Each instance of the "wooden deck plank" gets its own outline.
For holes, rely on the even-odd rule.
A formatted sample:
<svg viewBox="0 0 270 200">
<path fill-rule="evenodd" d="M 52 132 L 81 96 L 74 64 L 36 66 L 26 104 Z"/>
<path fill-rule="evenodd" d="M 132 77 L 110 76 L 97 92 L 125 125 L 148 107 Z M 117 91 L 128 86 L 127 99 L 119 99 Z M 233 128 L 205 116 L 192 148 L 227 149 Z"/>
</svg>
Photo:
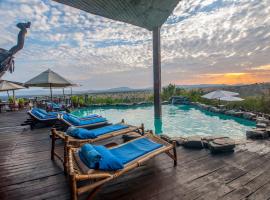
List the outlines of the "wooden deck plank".
<svg viewBox="0 0 270 200">
<path fill-rule="evenodd" d="M 95 198 L 96 200 L 127 199 L 135 200 L 140 199 L 179 199 L 183 200 L 202 199 L 228 199 L 232 200 L 237 199 L 263 200 L 270 199 L 270 155 L 269 151 L 270 141 L 255 141 L 246 145 L 239 146 L 234 154 L 211 155 L 208 150 L 193 150 L 185 149 L 181 147 L 177 148 L 178 158 L 178 166 L 174 168 L 172 160 L 165 155 L 158 156 L 157 158 L 151 160 L 145 165 L 105 185 Z M 48 128 L 35 129 L 32 131 L 28 128 L 19 126 L 27 117 L 25 112 L 17 112 L 13 113 L 0 113 L 0 180 L 0 195 L 1 199 L 52 199 L 69 199 L 69 188 L 67 179 L 63 173 L 61 163 L 50 161 L 50 143 L 49 134 L 50 132 Z M 57 150 L 62 151 L 62 147 L 60 143 Z M 85 199 L 86 195 L 82 195 L 79 199 Z M 118 137 L 116 142 L 121 142 Z"/>
</svg>

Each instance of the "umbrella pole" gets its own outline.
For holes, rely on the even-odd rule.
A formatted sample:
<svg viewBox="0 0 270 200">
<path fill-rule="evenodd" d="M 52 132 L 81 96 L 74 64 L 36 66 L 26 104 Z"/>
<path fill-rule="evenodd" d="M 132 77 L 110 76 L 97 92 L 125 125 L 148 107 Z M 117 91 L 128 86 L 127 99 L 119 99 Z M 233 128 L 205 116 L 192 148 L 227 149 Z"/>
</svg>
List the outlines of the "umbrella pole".
<svg viewBox="0 0 270 200">
<path fill-rule="evenodd" d="M 51 102 L 52 100 L 52 88 L 50 83 L 50 90 Z"/>
<path fill-rule="evenodd" d="M 63 87 L 63 99 L 65 105 L 65 92 Z"/>
<path fill-rule="evenodd" d="M 7 89 L 7 95 L 9 100 L 9 91 Z"/>
<path fill-rule="evenodd" d="M 13 101 L 15 104 L 15 92 L 16 91 L 12 90 L 13 94 Z"/>
<path fill-rule="evenodd" d="M 71 94 L 70 99 L 70 103 L 71 107 L 73 107 L 72 98 L 72 86 L 71 88 L 71 92 L 70 90 Z"/>
</svg>

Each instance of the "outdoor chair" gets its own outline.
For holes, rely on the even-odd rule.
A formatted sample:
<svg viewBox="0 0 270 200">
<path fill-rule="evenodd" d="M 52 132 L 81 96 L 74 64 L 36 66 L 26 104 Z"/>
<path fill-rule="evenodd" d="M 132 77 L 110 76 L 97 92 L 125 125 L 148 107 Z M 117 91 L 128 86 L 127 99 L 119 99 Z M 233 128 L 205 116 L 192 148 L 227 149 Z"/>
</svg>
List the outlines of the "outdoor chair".
<svg viewBox="0 0 270 200">
<path fill-rule="evenodd" d="M 22 124 L 20 125 L 30 125 L 31 130 L 38 124 L 42 124 L 46 126 L 53 126 L 56 122 L 58 120 L 57 115 L 57 113 L 43 113 L 41 110 L 43 109 L 33 108 L 27 112 L 27 114 L 31 117 L 28 119 Z M 46 112 L 45 109 L 44 112 Z"/>
<path fill-rule="evenodd" d="M 61 131 L 57 131 L 54 127 L 51 131 L 51 159 L 54 160 L 54 156 L 56 156 L 63 164 L 64 170 L 66 174 L 67 171 L 67 150 L 67 146 L 79 147 L 86 143 L 88 143 L 92 144 L 103 140 L 122 135 L 135 132 L 140 134 L 141 135 L 145 134 L 144 133 L 144 126 L 143 124 L 139 127 L 126 124 L 123 119 L 120 123 L 103 127 L 89 130 L 90 132 L 94 134 L 96 133 L 96 136 L 82 139 L 69 135 L 65 132 Z M 63 157 L 55 151 L 56 143 L 59 140 L 64 142 L 63 151 Z M 114 129 L 115 126 L 122 126 L 122 128 L 118 128 Z"/>
<path fill-rule="evenodd" d="M 31 117 L 25 121 L 22 125 L 30 125 L 31 129 L 33 129 L 38 123 L 42 124 L 46 126 L 51 126 L 55 125 L 58 120 L 58 115 L 61 114 L 67 114 L 63 111 L 55 112 L 47 112 L 46 110 L 38 108 L 33 108 L 27 112 L 27 114 Z M 76 115 L 68 114 L 69 115 L 74 118 L 80 120 L 88 120 L 101 117 L 100 115 L 94 114 L 80 118 L 75 116 Z"/>
<path fill-rule="evenodd" d="M 165 153 L 174 160 L 174 166 L 178 165 L 177 164 L 176 143 L 171 144 L 156 136 L 150 132 L 138 138 L 122 144 L 111 148 L 107 148 L 110 152 L 114 154 L 119 160 L 123 161 L 123 168 L 115 171 L 106 171 L 95 169 L 90 169 L 81 159 L 79 154 L 80 148 L 76 148 L 68 146 L 68 172 L 70 180 L 71 195 L 71 199 L 77 200 L 78 196 L 86 192 L 90 192 L 88 199 L 92 199 L 97 192 L 104 184 L 109 182 L 114 179 L 128 172 L 145 164 L 145 162 L 151 159 L 160 154 Z M 144 147 L 145 145 L 142 146 L 138 145 L 142 139 L 146 142 L 157 147 L 147 152 L 146 151 L 138 156 L 136 152 L 138 148 L 140 152 Z M 78 186 L 78 183 L 87 180 L 87 184 Z"/>
<path fill-rule="evenodd" d="M 57 123 L 55 124 L 55 128 L 58 130 L 65 131 L 70 127 L 72 126 L 78 128 L 82 128 L 91 129 L 101 127 L 109 124 L 106 118 L 100 117 L 102 116 L 97 116 L 90 118 L 82 118 L 74 117 L 74 115 L 71 115 L 67 113 L 63 114 L 59 114 Z"/>
</svg>

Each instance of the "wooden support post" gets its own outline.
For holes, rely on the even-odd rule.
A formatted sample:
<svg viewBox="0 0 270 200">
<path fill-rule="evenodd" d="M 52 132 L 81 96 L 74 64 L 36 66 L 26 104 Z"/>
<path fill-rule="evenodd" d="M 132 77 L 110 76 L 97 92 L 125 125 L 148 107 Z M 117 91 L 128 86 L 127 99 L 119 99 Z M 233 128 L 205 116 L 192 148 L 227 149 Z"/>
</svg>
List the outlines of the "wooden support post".
<svg viewBox="0 0 270 200">
<path fill-rule="evenodd" d="M 177 166 L 177 156 L 176 145 L 176 141 L 173 141 L 173 146 L 175 147 L 173 147 L 174 161 L 174 166 Z"/>
<path fill-rule="evenodd" d="M 153 78 L 154 86 L 153 84 L 154 92 L 154 114 L 155 118 L 161 118 L 161 96 L 160 98 L 161 90 L 161 59 L 160 40 L 160 27 L 157 27 L 153 29 Z"/>
<path fill-rule="evenodd" d="M 68 152 L 68 147 L 67 147 L 69 143 L 69 139 L 67 135 L 66 135 L 64 139 L 64 160 L 63 164 L 64 170 L 64 174 L 67 175 L 68 173 L 68 169 L 67 171 L 68 165 L 68 155 L 66 154 L 68 154 L 67 150 Z"/>
</svg>

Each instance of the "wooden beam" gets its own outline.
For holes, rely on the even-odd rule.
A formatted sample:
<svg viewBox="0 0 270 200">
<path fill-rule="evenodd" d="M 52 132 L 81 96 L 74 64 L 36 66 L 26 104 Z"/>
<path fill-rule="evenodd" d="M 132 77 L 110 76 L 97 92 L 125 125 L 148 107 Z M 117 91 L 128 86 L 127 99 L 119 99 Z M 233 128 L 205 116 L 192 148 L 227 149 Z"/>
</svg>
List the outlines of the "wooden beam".
<svg viewBox="0 0 270 200">
<path fill-rule="evenodd" d="M 154 95 L 154 114 L 155 118 L 161 118 L 162 113 L 161 108 L 161 96 L 160 98 L 161 90 L 161 59 L 160 40 L 160 27 L 157 27 L 153 29 L 153 69 Z"/>
</svg>

